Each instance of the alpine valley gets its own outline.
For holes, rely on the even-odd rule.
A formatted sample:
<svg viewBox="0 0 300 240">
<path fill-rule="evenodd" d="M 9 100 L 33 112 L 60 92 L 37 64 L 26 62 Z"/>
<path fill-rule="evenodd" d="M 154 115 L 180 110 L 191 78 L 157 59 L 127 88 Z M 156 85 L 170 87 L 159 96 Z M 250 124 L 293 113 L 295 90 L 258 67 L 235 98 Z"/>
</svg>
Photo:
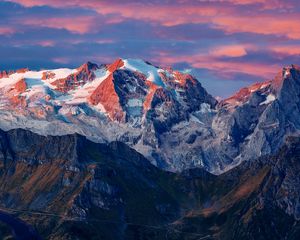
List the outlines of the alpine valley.
<svg viewBox="0 0 300 240">
<path fill-rule="evenodd" d="M 187 73 L 159 67 L 138 59 L 117 59 L 114 63 L 99 65 L 88 62 L 76 69 L 33 70 L 0 71 L 0 211 L 12 217 L 9 221 L 0 215 L 0 237 L 10 239 L 11 235 L 17 236 L 20 228 L 26 228 L 31 239 L 229 239 L 300 239 L 300 67 L 293 65 L 283 68 L 274 79 L 243 88 L 231 97 L 218 101 L 203 88 L 199 80 Z"/>
</svg>

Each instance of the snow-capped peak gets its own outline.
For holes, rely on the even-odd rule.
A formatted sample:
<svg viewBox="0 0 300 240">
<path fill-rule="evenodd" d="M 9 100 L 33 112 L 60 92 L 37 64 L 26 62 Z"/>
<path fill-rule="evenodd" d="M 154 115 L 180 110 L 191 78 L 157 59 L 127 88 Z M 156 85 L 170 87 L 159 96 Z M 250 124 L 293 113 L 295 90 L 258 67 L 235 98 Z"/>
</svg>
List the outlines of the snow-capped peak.
<svg viewBox="0 0 300 240">
<path fill-rule="evenodd" d="M 242 89 L 231 98 L 222 100 L 216 108 L 217 100 L 210 96 L 197 80 L 187 72 L 181 72 L 170 69 L 156 67 L 144 61 L 136 59 L 117 59 L 113 64 L 99 65 L 87 63 L 76 69 L 61 69 L 34 71 L 26 69 L 13 72 L 3 72 L 0 76 L 0 128 L 7 130 L 13 128 L 23 128 L 30 129 L 40 134 L 60 135 L 77 132 L 97 141 L 125 141 L 150 159 L 166 165 L 174 169 L 180 169 L 184 166 L 191 167 L 202 165 L 215 172 L 222 172 L 228 165 L 228 155 L 234 164 L 238 164 L 240 154 L 260 156 L 267 136 L 270 140 L 274 135 L 272 131 L 270 137 L 265 135 L 265 129 L 277 131 L 276 126 L 280 125 L 284 126 L 287 121 L 280 116 L 286 115 L 288 120 L 299 130 L 300 123 L 293 113 L 298 110 L 300 83 L 300 69 L 293 67 L 284 72 L 280 72 L 277 79 L 253 85 Z M 197 153 L 195 159 L 190 160 L 191 151 Z M 245 135 L 235 134 L 237 130 Z M 222 152 L 222 155 L 215 155 L 215 152 Z M 282 139 L 274 139 L 274 143 L 278 142 Z"/>
<path fill-rule="evenodd" d="M 137 71 L 145 75 L 148 81 L 149 81 L 160 87 L 165 87 L 165 85 L 160 76 L 159 73 L 162 69 L 156 67 L 140 59 L 123 59 L 124 64 L 124 68 L 131 71 Z"/>
<path fill-rule="evenodd" d="M 214 106 L 216 101 L 206 93 L 199 82 L 190 75 L 169 69 L 165 69 L 157 67 L 149 63 L 139 59 L 117 59 L 114 63 L 106 65 L 98 65 L 88 62 L 75 69 L 70 69 L 66 68 L 35 71 L 31 71 L 27 69 L 21 71 L 11 72 L 0 77 L 0 92 L 2 96 L 0 100 L 0 110 L 12 110 L 18 108 L 24 115 L 28 114 L 34 117 L 56 117 L 61 114 L 65 120 L 67 114 L 84 113 L 79 108 L 84 106 L 88 112 L 103 113 L 111 119 L 121 122 L 130 120 L 145 119 L 146 113 L 153 108 L 162 113 L 164 103 L 168 102 L 168 108 L 177 105 L 181 106 L 182 112 L 189 108 L 198 110 L 199 104 L 207 102 L 210 106 Z M 202 94 L 208 97 L 203 98 Z"/>
</svg>

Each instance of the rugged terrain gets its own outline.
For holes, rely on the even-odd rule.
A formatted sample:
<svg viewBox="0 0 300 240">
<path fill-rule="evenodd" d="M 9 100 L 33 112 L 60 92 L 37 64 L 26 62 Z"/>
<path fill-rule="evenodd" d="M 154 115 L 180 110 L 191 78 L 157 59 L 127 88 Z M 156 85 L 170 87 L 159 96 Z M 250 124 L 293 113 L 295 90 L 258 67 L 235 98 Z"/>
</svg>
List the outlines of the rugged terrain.
<svg viewBox="0 0 300 240">
<path fill-rule="evenodd" d="M 0 214 L 11 214 L 30 235 L 33 227 L 43 239 L 230 239 L 300 239 L 300 161 L 299 133 L 300 125 L 300 68 L 294 65 L 283 68 L 273 80 L 245 87 L 228 99 L 218 101 L 211 96 L 193 76 L 167 68 L 160 68 L 142 60 L 118 59 L 113 64 L 97 65 L 89 62 L 76 69 L 63 69 L 32 71 L 28 69 L 13 71 L 1 71 L 0 76 L 0 162 Z M 10 238 L 14 233 L 0 218 L 0 237 Z"/>
<path fill-rule="evenodd" d="M 62 69 L 33 71 L 26 69 L 15 71 L 2 71 L 0 78 L 0 128 L 6 130 L 21 128 L 30 130 L 41 135 L 62 135 L 78 133 L 95 142 L 106 143 L 117 141 L 125 143 L 144 155 L 152 163 L 162 169 L 180 171 L 193 167 L 202 167 L 211 173 L 218 174 L 225 172 L 245 160 L 249 160 L 274 153 L 281 147 L 286 136 L 298 134 L 299 126 L 299 117 L 300 68 L 294 65 L 285 68 L 271 81 L 256 84 L 242 89 L 230 98 L 218 102 L 201 86 L 200 82 L 191 75 L 168 68 L 160 68 L 142 60 L 128 59 L 118 59 L 113 64 L 97 65 L 89 62 L 76 69 Z"/>
<path fill-rule="evenodd" d="M 299 239 L 300 229 L 299 221 L 300 215 L 299 200 L 300 192 L 299 183 L 300 158 L 299 137 L 289 137 L 276 155 L 263 157 L 253 161 L 244 162 L 237 167 L 217 177 L 201 169 L 193 169 L 178 173 L 166 172 L 154 166 L 139 153 L 120 142 L 105 144 L 94 143 L 77 134 L 62 136 L 41 136 L 26 130 L 17 129 L 6 132 L 0 131 L 0 199 L 1 209 L 14 209 L 16 216 L 36 228 L 41 237 L 48 239 L 214 239 Z"/>
</svg>

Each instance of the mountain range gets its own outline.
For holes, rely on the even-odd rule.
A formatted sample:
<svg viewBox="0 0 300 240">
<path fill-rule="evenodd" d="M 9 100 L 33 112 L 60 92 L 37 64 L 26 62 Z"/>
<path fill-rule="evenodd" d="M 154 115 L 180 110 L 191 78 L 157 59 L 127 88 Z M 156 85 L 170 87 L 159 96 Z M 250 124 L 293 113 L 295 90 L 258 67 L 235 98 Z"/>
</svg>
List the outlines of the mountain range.
<svg viewBox="0 0 300 240">
<path fill-rule="evenodd" d="M 297 134 L 300 127 L 299 113 L 300 68 L 294 65 L 283 68 L 273 80 L 255 84 L 242 89 L 230 98 L 218 101 L 204 89 L 199 81 L 189 74 L 180 72 L 169 68 L 160 68 L 142 60 L 132 59 L 118 59 L 113 63 L 99 66 L 89 62 L 76 69 L 63 69 L 32 71 L 25 69 L 9 72 L 3 71 L 0 76 L 0 128 L 4 130 L 19 128 L 27 129 L 41 135 L 61 135 L 78 133 L 95 142 L 106 143 L 113 141 L 122 141 L 142 154 L 152 163 L 160 168 L 172 171 L 179 171 L 195 167 L 200 167 L 214 174 L 223 173 L 245 160 L 249 160 L 276 152 L 283 143 L 286 136 Z"/>
<path fill-rule="evenodd" d="M 114 63 L 99 65 L 89 62 L 76 69 L 59 69 L 34 71 L 27 69 L 0 72 L 0 142 L 0 212 L 8 212 L 30 226 L 34 227 L 42 238 L 49 239 L 229 239 L 300 239 L 300 190 L 299 166 L 300 92 L 300 67 L 293 65 L 283 68 L 274 79 L 243 88 L 231 97 L 218 101 L 203 88 L 199 80 L 187 73 L 155 66 L 148 62 L 136 59 L 117 59 Z M 6 225 L 0 224 L 0 238 L 8 237 L 10 232 Z"/>
</svg>

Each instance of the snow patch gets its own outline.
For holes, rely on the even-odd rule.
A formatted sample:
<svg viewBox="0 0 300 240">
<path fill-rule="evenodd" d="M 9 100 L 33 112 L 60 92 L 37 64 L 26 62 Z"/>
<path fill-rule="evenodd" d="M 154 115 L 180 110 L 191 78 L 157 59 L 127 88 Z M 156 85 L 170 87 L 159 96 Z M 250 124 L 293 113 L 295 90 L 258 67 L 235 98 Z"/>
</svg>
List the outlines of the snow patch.
<svg viewBox="0 0 300 240">
<path fill-rule="evenodd" d="M 100 110 L 100 112 L 105 113 L 107 113 L 105 108 L 104 107 L 101 103 L 99 103 L 95 106 L 93 107 L 97 110 Z"/>
<path fill-rule="evenodd" d="M 42 71 L 42 73 L 45 72 L 54 73 L 55 75 L 54 77 L 47 80 L 44 80 L 50 83 L 52 83 L 59 79 L 62 79 L 67 77 L 72 74 L 76 73 L 79 70 L 75 69 L 62 68 L 60 69 L 56 69 L 52 70 Z"/>
<path fill-rule="evenodd" d="M 63 68 L 61 69 L 48 70 L 36 71 L 28 71 L 24 73 L 15 73 L 10 75 L 9 77 L 0 79 L 0 88 L 1 88 L 15 84 L 21 79 L 24 78 L 28 87 L 29 88 L 36 85 L 46 85 L 50 88 L 54 89 L 54 87 L 51 83 L 59 79 L 64 78 L 68 76 L 73 73 L 77 72 L 77 69 L 73 69 Z M 43 74 L 45 72 L 54 73 L 55 77 L 50 79 L 44 80 L 42 80 Z"/>
<path fill-rule="evenodd" d="M 93 81 L 89 82 L 84 85 L 79 87 L 76 89 L 69 92 L 69 93 L 72 97 L 65 102 L 68 104 L 78 104 L 86 102 L 87 98 L 88 97 L 92 94 L 101 83 L 109 76 L 110 72 L 104 69 L 99 69 L 94 72 L 96 76 L 96 77 Z"/>
<path fill-rule="evenodd" d="M 124 68 L 132 71 L 136 71 L 140 72 L 146 76 L 148 81 L 152 82 L 156 85 L 161 87 L 165 87 L 165 85 L 159 75 L 159 73 L 160 69 L 152 65 L 147 63 L 142 60 L 136 59 L 126 59 L 122 61 L 124 62 Z"/>
<path fill-rule="evenodd" d="M 44 97 L 49 95 L 54 97 L 49 101 L 53 104 L 57 106 L 61 106 L 70 105 L 70 107 L 63 108 L 60 112 L 62 114 L 70 113 L 73 115 L 78 115 L 81 110 L 73 105 L 76 105 L 87 102 L 87 99 L 104 80 L 109 76 L 109 72 L 104 68 L 98 69 L 93 72 L 96 76 L 95 80 L 87 83 L 86 84 L 66 93 L 62 93 L 55 90 L 55 86 L 50 84 L 59 79 L 65 78 L 74 73 L 78 71 L 77 69 L 70 69 L 66 68 L 50 70 L 34 71 L 28 71 L 24 73 L 15 73 L 6 78 L 0 78 L 0 88 L 12 87 L 22 79 L 26 79 L 25 80 L 27 87 L 26 91 L 20 94 L 30 100 L 32 105 L 41 104 L 45 104 L 45 99 Z M 42 80 L 44 72 L 50 73 L 54 73 L 56 75 L 52 78 Z M 1 105 L 6 106 L 7 105 L 5 101 L 1 99 Z M 102 112 L 106 112 L 103 107 L 96 108 Z"/>
<path fill-rule="evenodd" d="M 206 103 L 203 103 L 201 104 L 200 113 L 208 113 L 212 112 L 211 106 L 210 105 Z"/>
<path fill-rule="evenodd" d="M 266 99 L 266 100 L 260 103 L 259 105 L 263 105 L 268 104 L 272 102 L 276 99 L 275 95 L 271 94 L 269 94 Z"/>
<path fill-rule="evenodd" d="M 14 74 L 13 74 L 6 78 L 1 78 L 0 81 L 0 88 L 2 88 L 13 85 L 20 81 L 22 79 L 24 74 L 16 73 Z"/>
<path fill-rule="evenodd" d="M 127 103 L 128 107 L 141 107 L 143 106 L 143 102 L 142 99 L 129 99 Z"/>
<path fill-rule="evenodd" d="M 269 83 L 265 83 L 261 85 L 260 89 L 264 89 L 266 87 L 270 85 Z"/>
<path fill-rule="evenodd" d="M 289 69 L 285 69 L 284 72 L 283 77 L 285 78 L 289 76 L 290 74 L 290 70 Z"/>
<path fill-rule="evenodd" d="M 205 125 L 199 118 L 191 114 L 190 117 L 190 121 L 202 124 L 203 125 Z"/>
</svg>

